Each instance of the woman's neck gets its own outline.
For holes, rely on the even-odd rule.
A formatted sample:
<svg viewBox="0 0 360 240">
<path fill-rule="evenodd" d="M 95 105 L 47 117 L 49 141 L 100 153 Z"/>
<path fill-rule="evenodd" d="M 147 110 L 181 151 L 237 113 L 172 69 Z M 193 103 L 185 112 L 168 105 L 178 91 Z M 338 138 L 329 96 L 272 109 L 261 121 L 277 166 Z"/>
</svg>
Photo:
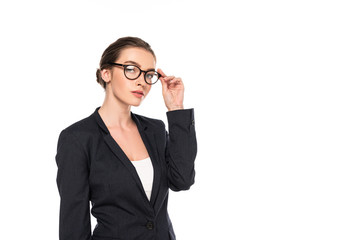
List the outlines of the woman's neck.
<svg viewBox="0 0 360 240">
<path fill-rule="evenodd" d="M 108 128 L 127 128 L 133 125 L 133 121 L 131 117 L 131 106 L 118 101 L 118 100 L 113 99 L 112 101 L 110 98 L 105 98 L 105 99 L 102 105 L 98 111 L 101 117 L 105 124 Z"/>
</svg>

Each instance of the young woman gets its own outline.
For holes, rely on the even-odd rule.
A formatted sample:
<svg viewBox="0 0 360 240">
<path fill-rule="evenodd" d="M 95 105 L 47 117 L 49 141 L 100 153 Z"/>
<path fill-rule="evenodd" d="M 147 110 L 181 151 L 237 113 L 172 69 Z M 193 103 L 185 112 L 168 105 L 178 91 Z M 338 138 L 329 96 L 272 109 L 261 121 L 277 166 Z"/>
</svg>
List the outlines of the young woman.
<svg viewBox="0 0 360 240">
<path fill-rule="evenodd" d="M 193 109 L 183 109 L 184 86 L 181 78 L 166 75 L 161 69 L 155 70 L 156 57 L 149 44 L 138 38 L 127 37 L 119 39 L 110 45 L 103 53 L 97 73 L 97 81 L 105 90 L 105 99 L 101 107 L 97 107 L 91 115 L 67 127 L 60 133 L 57 149 L 56 160 L 58 168 L 57 183 L 61 200 L 60 207 L 60 226 L 59 231 L 61 240 L 148 240 L 174 240 L 175 236 L 167 210 L 168 194 L 169 188 L 174 191 L 188 190 L 194 182 L 194 162 L 197 150 Z M 131 106 L 138 106 L 145 99 L 153 84 L 161 82 L 164 101 L 168 110 L 167 114 L 169 131 L 168 133 L 162 121 L 131 113 Z M 97 224 L 92 234 L 91 231 L 89 202 L 91 202 L 91 213 L 97 220 Z"/>
</svg>

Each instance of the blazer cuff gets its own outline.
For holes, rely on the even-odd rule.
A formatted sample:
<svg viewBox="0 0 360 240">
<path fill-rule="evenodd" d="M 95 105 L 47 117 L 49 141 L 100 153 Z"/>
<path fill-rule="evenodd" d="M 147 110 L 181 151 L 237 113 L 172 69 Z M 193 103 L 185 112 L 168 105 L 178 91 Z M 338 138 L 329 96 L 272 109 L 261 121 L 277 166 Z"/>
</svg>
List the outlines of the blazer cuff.
<svg viewBox="0 0 360 240">
<path fill-rule="evenodd" d="M 189 109 L 185 109 L 170 111 L 166 112 L 167 116 L 169 128 L 174 124 L 178 125 L 177 124 L 189 126 L 193 126 L 195 125 L 194 114 L 194 109 L 193 108 Z"/>
</svg>

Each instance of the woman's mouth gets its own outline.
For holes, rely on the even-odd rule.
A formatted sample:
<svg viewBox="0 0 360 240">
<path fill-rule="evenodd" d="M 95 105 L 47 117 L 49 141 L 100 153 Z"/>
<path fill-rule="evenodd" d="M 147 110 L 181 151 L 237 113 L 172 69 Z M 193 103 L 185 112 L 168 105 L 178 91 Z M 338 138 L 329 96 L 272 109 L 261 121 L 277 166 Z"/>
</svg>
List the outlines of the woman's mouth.
<svg viewBox="0 0 360 240">
<path fill-rule="evenodd" d="M 142 98 L 144 95 L 145 94 L 141 91 L 132 91 L 133 95 L 139 98 Z"/>
</svg>

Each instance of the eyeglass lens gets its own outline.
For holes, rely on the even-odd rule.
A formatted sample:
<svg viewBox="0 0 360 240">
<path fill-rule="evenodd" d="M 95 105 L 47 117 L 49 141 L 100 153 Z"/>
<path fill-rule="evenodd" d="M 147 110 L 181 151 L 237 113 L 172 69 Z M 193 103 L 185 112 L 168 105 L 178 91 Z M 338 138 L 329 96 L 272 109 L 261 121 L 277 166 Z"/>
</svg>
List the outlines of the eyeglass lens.
<svg viewBox="0 0 360 240">
<path fill-rule="evenodd" d="M 136 79 L 137 78 L 141 75 L 141 70 L 137 66 L 129 65 L 124 68 L 126 77 L 132 80 Z M 155 71 L 147 71 L 145 77 L 145 81 L 149 84 L 153 84 L 158 80 L 159 76 L 157 72 Z"/>
</svg>

